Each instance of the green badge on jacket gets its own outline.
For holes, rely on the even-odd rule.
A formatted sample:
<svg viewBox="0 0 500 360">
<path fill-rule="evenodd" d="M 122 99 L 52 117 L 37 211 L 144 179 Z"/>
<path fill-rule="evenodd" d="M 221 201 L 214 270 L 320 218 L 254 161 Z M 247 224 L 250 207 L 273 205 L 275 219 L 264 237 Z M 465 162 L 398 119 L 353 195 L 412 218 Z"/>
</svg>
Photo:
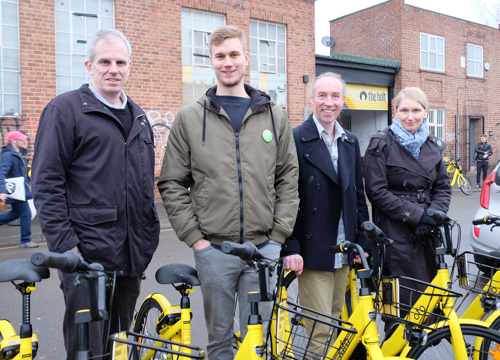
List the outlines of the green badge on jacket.
<svg viewBox="0 0 500 360">
<path fill-rule="evenodd" d="M 269 130 L 264 130 L 264 131 L 262 135 L 264 141 L 268 143 L 272 141 L 273 137 L 273 135 L 271 131 Z"/>
</svg>

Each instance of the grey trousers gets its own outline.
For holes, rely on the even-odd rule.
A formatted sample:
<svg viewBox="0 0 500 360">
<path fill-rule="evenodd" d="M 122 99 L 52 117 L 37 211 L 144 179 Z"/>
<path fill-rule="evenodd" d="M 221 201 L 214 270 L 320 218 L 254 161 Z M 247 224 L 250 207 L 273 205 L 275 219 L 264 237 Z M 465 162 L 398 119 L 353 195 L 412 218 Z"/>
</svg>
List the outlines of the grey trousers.
<svg viewBox="0 0 500 360">
<path fill-rule="evenodd" d="M 247 298 L 248 291 L 259 291 L 258 273 L 244 261 L 236 256 L 225 254 L 219 249 L 210 246 L 201 250 L 194 250 L 194 255 L 198 276 L 201 282 L 201 289 L 203 297 L 205 317 L 208 335 L 207 355 L 209 360 L 233 360 L 233 352 L 231 343 L 233 332 L 233 314 L 235 303 L 235 295 L 238 294 L 238 301 L 240 305 L 240 328 L 242 332 L 242 340 L 246 334 L 250 308 Z M 259 250 L 266 258 L 273 259 L 279 258 L 282 245 L 274 241 L 270 242 Z M 259 307 L 259 313 L 264 321 L 271 317 L 273 302 L 260 302 Z M 276 272 L 270 279 L 270 289 L 271 293 L 276 281 Z"/>
</svg>

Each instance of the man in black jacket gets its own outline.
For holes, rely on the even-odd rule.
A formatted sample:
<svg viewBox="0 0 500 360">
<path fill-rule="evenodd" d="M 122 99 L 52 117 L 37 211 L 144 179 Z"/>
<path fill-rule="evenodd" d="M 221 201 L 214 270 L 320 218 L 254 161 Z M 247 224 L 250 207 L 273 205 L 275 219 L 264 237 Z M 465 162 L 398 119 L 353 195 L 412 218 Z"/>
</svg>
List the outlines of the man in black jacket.
<svg viewBox="0 0 500 360">
<path fill-rule="evenodd" d="M 140 288 L 141 276 L 148 265 L 158 244 L 159 236 L 159 223 L 154 204 L 154 154 L 152 129 L 142 109 L 126 96 L 123 90 L 129 76 L 131 48 L 125 36 L 117 30 L 101 30 L 88 41 L 86 67 L 91 75 L 91 83 L 58 96 L 49 103 L 41 114 L 34 152 L 32 184 L 35 204 L 39 212 L 40 223 L 50 251 L 61 253 L 73 249 L 85 260 L 102 264 L 106 270 L 116 272 L 114 303 L 111 310 L 110 333 L 129 329 Z M 63 327 L 67 358 L 73 360 L 78 350 L 79 334 L 75 319 L 75 311 L 88 308 L 85 280 L 78 287 L 74 286 L 75 274 L 59 273 L 66 306 Z M 106 353 L 107 332 L 102 322 L 91 322 L 90 327 L 90 346 L 96 356 Z"/>
<path fill-rule="evenodd" d="M 492 146 L 487 141 L 487 135 L 481 135 L 481 141 L 476 144 L 475 150 L 477 158 L 477 174 L 476 183 L 477 183 L 476 187 L 481 189 L 480 180 L 480 176 L 482 170 L 483 172 L 483 183 L 487 175 L 489 164 L 488 158 L 493 154 L 492 150 Z"/>
</svg>

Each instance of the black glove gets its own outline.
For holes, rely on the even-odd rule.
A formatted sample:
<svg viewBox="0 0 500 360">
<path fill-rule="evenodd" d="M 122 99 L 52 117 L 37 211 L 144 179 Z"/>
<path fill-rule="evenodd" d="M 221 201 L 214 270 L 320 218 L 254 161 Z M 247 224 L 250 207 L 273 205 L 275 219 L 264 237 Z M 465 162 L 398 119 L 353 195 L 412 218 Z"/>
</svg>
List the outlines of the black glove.
<svg viewBox="0 0 500 360">
<path fill-rule="evenodd" d="M 436 222 L 429 216 L 424 212 L 424 213 L 420 221 L 420 222 L 415 231 L 415 239 L 424 245 L 425 245 L 426 240 L 430 235 L 432 229 L 437 226 Z"/>
</svg>

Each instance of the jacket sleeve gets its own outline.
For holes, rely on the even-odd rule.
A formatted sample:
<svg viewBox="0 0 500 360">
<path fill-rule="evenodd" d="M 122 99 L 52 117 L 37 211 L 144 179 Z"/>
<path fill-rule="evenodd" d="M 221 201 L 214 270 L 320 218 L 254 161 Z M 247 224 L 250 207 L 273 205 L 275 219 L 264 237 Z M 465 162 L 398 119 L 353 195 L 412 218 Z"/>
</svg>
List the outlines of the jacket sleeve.
<svg viewBox="0 0 500 360">
<path fill-rule="evenodd" d="M 8 178 L 8 175 L 12 166 L 12 155 L 9 153 L 4 153 L 1 158 L 0 163 L 0 194 L 7 194 L 7 191 L 5 185 L 5 179 Z"/>
<path fill-rule="evenodd" d="M 475 152 L 477 153 L 477 157 L 479 158 L 483 156 L 484 152 L 483 151 L 479 149 L 479 147 L 482 142 L 478 142 L 475 147 Z"/>
<path fill-rule="evenodd" d="M 277 156 L 274 187 L 276 191 L 276 199 L 274 211 L 274 216 L 273 227 L 269 235 L 269 238 L 280 243 L 284 243 L 285 239 L 291 234 L 295 223 L 299 203 L 298 192 L 298 162 L 296 148 L 290 123 L 283 109 L 276 105 L 272 109 L 281 120 L 280 138 L 278 143 L 279 147 Z"/>
<path fill-rule="evenodd" d="M 196 217 L 191 203 L 189 191 L 192 181 L 190 153 L 191 153 L 187 137 L 185 125 L 183 121 L 181 110 L 175 120 L 170 133 L 159 179 L 157 185 L 170 221 L 173 228 L 180 240 L 191 246 L 197 241 L 205 237 L 200 230 L 199 222 Z"/>
<path fill-rule="evenodd" d="M 356 243 L 360 245 L 366 250 L 370 251 L 371 247 L 370 243 L 361 227 L 361 224 L 366 221 L 369 221 L 369 217 L 368 208 L 366 203 L 366 199 L 363 182 L 363 176 L 361 166 L 361 157 L 360 153 L 359 142 L 357 138 L 355 144 L 356 155 L 355 174 L 355 189 L 356 193 L 357 203 L 356 209 L 358 210 L 358 221 L 357 228 Z"/>
<path fill-rule="evenodd" d="M 365 153 L 364 162 L 365 187 L 366 193 L 372 205 L 385 215 L 397 221 L 406 222 L 413 227 L 417 227 L 422 217 L 424 209 L 413 203 L 396 196 L 390 192 L 387 177 L 386 162 L 384 148 L 386 142 L 380 139 L 372 138 Z"/>
<path fill-rule="evenodd" d="M 433 183 L 431 193 L 431 203 L 429 207 L 433 209 L 442 211 L 447 214 L 451 200 L 452 191 L 449 182 L 449 177 L 447 173 L 446 166 L 442 159 L 436 166 L 436 177 Z"/>
<path fill-rule="evenodd" d="M 492 147 L 490 143 L 488 143 L 488 157 L 492 156 L 493 154 Z"/>
<path fill-rule="evenodd" d="M 38 211 L 39 221 L 50 251 L 61 253 L 71 249 L 80 242 L 70 222 L 68 205 L 66 199 L 66 173 L 70 165 L 74 153 L 75 127 L 74 120 L 67 119 L 57 107 L 49 104 L 42 112 L 35 142 L 32 172 L 32 189 L 35 205 Z"/>
</svg>

